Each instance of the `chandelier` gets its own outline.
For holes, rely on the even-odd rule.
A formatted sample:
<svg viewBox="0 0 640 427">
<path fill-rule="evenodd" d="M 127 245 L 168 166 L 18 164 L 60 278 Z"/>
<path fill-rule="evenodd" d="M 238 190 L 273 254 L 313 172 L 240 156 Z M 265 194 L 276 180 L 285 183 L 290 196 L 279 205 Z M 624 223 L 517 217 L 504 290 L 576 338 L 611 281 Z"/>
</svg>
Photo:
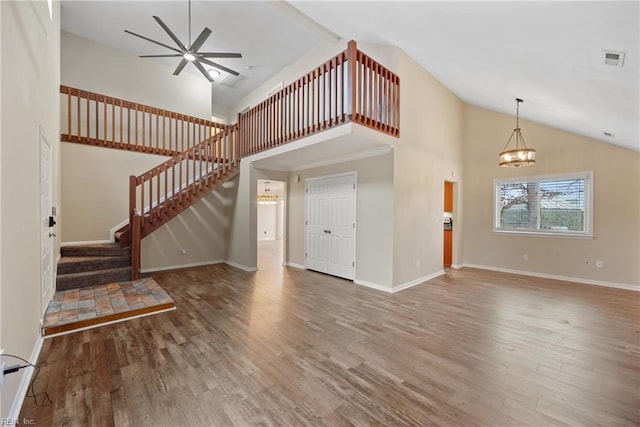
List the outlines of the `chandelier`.
<svg viewBox="0 0 640 427">
<path fill-rule="evenodd" d="M 516 126 L 505 146 L 499 156 L 499 167 L 516 167 L 527 166 L 535 163 L 536 154 L 535 150 L 526 146 L 526 145 L 519 126 L 519 104 L 523 102 L 523 99 L 516 98 Z M 515 148 L 511 149 L 508 149 L 509 144 L 514 138 L 515 135 Z"/>
<path fill-rule="evenodd" d="M 269 185 L 270 185 L 270 181 L 266 181 L 264 182 L 265 186 L 265 189 L 263 194 L 262 195 L 258 195 L 257 199 L 257 203 L 261 205 L 273 205 L 277 204 L 278 196 L 274 194 L 271 194 L 271 191 Z"/>
</svg>

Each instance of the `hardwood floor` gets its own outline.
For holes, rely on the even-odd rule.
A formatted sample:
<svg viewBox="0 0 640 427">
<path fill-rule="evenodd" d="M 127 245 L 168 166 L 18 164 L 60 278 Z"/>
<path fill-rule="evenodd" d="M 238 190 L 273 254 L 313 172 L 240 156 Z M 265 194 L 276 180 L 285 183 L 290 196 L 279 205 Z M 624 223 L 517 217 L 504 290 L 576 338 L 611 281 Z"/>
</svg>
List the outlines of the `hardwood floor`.
<svg viewBox="0 0 640 427">
<path fill-rule="evenodd" d="M 259 257 L 260 271 L 250 274 L 222 264 L 154 275 L 175 301 L 176 311 L 45 340 L 38 363 L 43 367 L 35 391 L 47 390 L 55 404 L 39 408 L 27 397 L 20 414 L 40 425 L 140 426 L 179 425 L 191 426 L 302 425 L 401 425 L 568 425 L 591 426 L 638 425 L 640 421 L 640 346 L 639 293 L 469 269 L 448 271 L 445 276 L 392 295 L 356 286 L 351 282 L 316 273 L 278 266 L 278 256 Z"/>
</svg>

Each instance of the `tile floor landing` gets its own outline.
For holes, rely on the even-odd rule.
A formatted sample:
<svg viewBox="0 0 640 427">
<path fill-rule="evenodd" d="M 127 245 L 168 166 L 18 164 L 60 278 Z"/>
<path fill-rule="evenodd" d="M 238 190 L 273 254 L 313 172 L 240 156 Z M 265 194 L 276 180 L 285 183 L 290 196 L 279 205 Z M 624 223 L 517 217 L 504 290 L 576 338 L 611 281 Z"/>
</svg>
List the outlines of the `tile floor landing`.
<svg viewBox="0 0 640 427">
<path fill-rule="evenodd" d="M 121 321 L 140 316 L 168 310 L 175 308 L 173 300 L 152 278 L 144 278 L 136 281 L 106 284 L 88 288 L 74 289 L 56 292 L 46 311 L 43 321 L 42 335 L 45 336 L 98 326 L 116 321 Z"/>
</svg>

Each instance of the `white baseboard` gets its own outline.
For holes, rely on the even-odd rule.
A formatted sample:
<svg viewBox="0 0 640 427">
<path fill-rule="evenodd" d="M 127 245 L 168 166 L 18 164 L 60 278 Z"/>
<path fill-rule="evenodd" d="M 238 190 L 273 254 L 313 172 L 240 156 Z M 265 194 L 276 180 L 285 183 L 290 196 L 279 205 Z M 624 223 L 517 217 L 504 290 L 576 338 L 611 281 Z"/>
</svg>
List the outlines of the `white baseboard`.
<svg viewBox="0 0 640 427">
<path fill-rule="evenodd" d="M 356 279 L 354 282 L 357 285 L 381 291 L 388 293 L 393 293 L 393 289 L 386 286 L 374 283 Z"/>
<path fill-rule="evenodd" d="M 75 246 L 92 245 L 97 244 L 114 243 L 114 241 L 112 240 L 95 240 L 91 241 L 81 241 L 67 242 L 63 242 L 61 243 L 61 247 Z"/>
<path fill-rule="evenodd" d="M 149 268 L 141 269 L 141 273 L 148 273 L 186 268 L 203 266 L 217 264 L 225 263 L 225 260 L 211 260 L 213 261 L 208 261 L 191 263 L 176 265 Z"/>
<path fill-rule="evenodd" d="M 23 374 L 15 397 L 14 398 L 8 417 L 9 420 L 18 420 L 19 416 L 26 394 L 28 391 L 28 387 L 35 369 L 32 366 L 25 369 Z M 38 359 L 43 342 L 44 341 L 42 336 L 39 334 L 32 350 L 32 352 L 28 360 L 32 364 L 37 364 Z"/>
<path fill-rule="evenodd" d="M 389 293 L 395 293 L 412 287 L 445 274 L 444 269 L 436 272 L 411 281 L 400 285 L 394 286 L 390 288 L 386 286 L 374 283 L 361 280 L 354 280 L 354 283 L 358 285 L 382 291 Z"/>
<path fill-rule="evenodd" d="M 392 292 L 394 293 L 420 284 L 424 282 L 435 278 L 445 274 L 444 269 L 436 272 L 422 277 L 406 283 L 396 286 L 394 286 Z"/>
<path fill-rule="evenodd" d="M 306 270 L 306 268 L 304 265 L 296 263 L 290 262 L 283 262 L 284 267 L 285 266 L 292 267 L 297 269 Z"/>
<path fill-rule="evenodd" d="M 109 234 L 111 241 L 115 241 L 115 232 L 129 223 L 129 219 L 127 218 L 117 225 L 110 229 Z"/>
<path fill-rule="evenodd" d="M 621 289 L 636 291 L 640 291 L 640 285 L 635 285 L 593 280 L 581 278 L 534 272 L 510 269 L 505 268 L 465 263 L 464 267 L 481 269 L 486 270 L 535 277 L 556 280 L 567 281 L 576 283 L 600 286 Z"/>
<path fill-rule="evenodd" d="M 248 267 L 234 262 L 229 260 L 226 260 L 223 262 L 233 267 L 249 272 L 255 272 L 259 269 L 256 267 Z"/>
</svg>

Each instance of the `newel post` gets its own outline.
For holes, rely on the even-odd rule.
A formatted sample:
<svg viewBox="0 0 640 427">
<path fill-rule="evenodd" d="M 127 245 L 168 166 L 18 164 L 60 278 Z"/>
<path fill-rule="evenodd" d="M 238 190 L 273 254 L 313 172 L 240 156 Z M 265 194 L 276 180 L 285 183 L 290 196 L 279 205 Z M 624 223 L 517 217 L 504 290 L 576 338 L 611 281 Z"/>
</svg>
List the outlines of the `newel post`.
<svg viewBox="0 0 640 427">
<path fill-rule="evenodd" d="M 131 254 L 132 276 L 132 280 L 138 280 L 140 277 L 140 265 L 141 243 L 141 226 L 140 222 L 141 218 L 139 214 L 135 214 L 130 224 L 131 242 Z"/>
<path fill-rule="evenodd" d="M 357 56 L 357 46 L 356 41 L 352 40 L 348 42 L 347 53 L 347 60 L 349 65 L 348 88 L 348 93 L 350 100 L 350 119 L 353 120 L 356 116 L 356 84 Z"/>
<path fill-rule="evenodd" d="M 136 198 L 137 176 L 131 175 L 129 179 L 129 221 L 130 227 L 132 226 L 134 213 L 136 208 Z"/>
</svg>

